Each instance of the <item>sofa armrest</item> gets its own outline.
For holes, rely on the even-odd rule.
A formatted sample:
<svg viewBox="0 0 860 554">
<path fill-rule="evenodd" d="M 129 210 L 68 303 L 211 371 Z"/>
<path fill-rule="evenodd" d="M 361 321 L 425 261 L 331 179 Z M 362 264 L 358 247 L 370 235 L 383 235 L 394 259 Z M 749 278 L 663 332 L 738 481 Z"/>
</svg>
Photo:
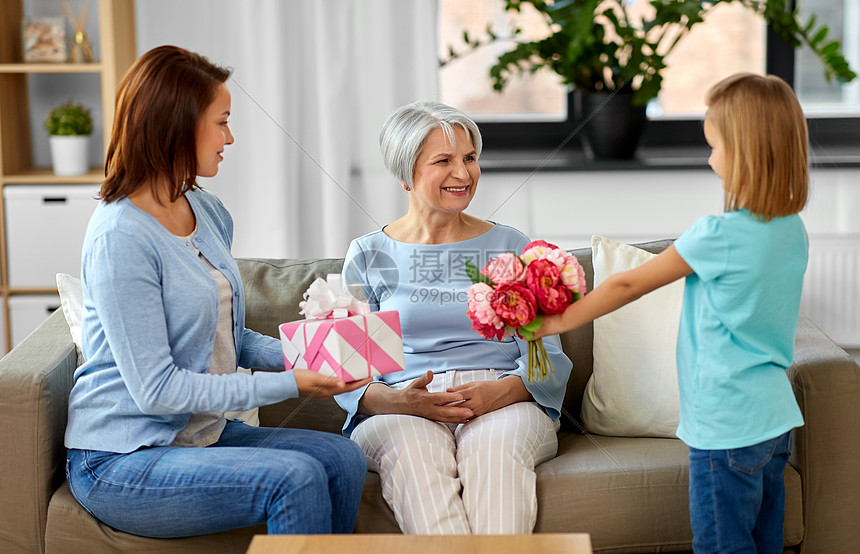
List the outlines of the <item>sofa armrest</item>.
<svg viewBox="0 0 860 554">
<path fill-rule="evenodd" d="M 860 535 L 853 529 L 860 515 L 860 467 L 857 462 L 860 457 L 860 368 L 850 356 L 805 316 L 801 314 L 795 348 L 795 361 L 788 374 L 805 421 L 804 426 L 793 430 L 794 446 L 790 463 L 798 470 L 802 479 L 804 522 L 804 538 L 801 552 L 860 552 Z"/>
<path fill-rule="evenodd" d="M 77 362 L 77 354 L 62 310 L 57 310 L 38 328 L 0 361 L 0 474 L 0 484 L 6 508 L 0 522 L 0 552 L 43 552 L 46 518 L 50 499 L 64 478 L 64 436 L 67 419 L 68 398 Z"/>
</svg>

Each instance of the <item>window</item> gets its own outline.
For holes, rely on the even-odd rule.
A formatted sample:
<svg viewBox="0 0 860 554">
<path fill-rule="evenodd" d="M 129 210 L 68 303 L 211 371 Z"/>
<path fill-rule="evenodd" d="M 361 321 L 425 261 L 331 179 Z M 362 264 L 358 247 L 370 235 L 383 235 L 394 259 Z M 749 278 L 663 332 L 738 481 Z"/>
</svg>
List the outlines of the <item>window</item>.
<svg viewBox="0 0 860 554">
<path fill-rule="evenodd" d="M 767 31 L 762 19 L 740 4 L 726 4 L 717 7 L 681 41 L 668 58 L 660 96 L 649 104 L 648 111 L 650 121 L 643 142 L 650 145 L 704 143 L 701 131 L 704 94 L 711 85 L 727 75 L 740 71 L 776 73 L 795 85 L 795 89 L 808 115 L 818 121 L 810 127 L 816 141 L 841 140 L 859 141 L 860 79 L 846 85 L 825 82 L 820 60 L 805 47 L 795 50 Z M 499 54 L 511 46 L 511 42 L 489 44 L 458 59 L 439 70 L 441 101 L 460 107 L 473 116 L 485 130 L 485 140 L 494 148 L 524 144 L 553 147 L 575 128 L 567 116 L 567 94 L 557 75 L 547 70 L 511 80 L 501 95 L 494 91 L 487 73 Z M 489 22 L 502 36 L 513 26 L 501 0 L 440 0 L 440 57 L 446 57 L 449 46 L 462 50 L 464 29 L 473 37 L 484 36 Z M 802 0 L 802 13 L 816 13 L 818 23 L 829 26 L 831 38 L 842 42 L 842 51 L 856 72 L 860 67 L 860 3 L 855 0 Z M 526 4 L 516 21 L 526 39 L 540 39 L 546 31 L 541 15 Z M 647 9 L 648 0 L 631 0 L 629 9 Z"/>
<path fill-rule="evenodd" d="M 822 74 L 819 60 L 806 46 L 794 53 L 794 77 L 795 89 L 798 96 L 808 113 L 821 116 L 844 115 L 860 115 L 860 77 L 851 83 L 843 85 L 835 82 L 827 83 Z M 860 3 L 855 0 L 804 0 L 801 7 L 805 12 L 816 13 L 819 22 L 829 26 L 831 38 L 841 42 L 843 54 L 857 73 L 860 66 Z"/>
</svg>

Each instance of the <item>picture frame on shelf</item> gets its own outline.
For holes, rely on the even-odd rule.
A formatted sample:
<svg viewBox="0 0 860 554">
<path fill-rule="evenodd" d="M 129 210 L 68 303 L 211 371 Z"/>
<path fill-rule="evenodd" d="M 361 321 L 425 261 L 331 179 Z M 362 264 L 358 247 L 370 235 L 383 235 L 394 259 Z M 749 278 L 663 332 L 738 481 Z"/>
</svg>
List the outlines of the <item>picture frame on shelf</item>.
<svg viewBox="0 0 860 554">
<path fill-rule="evenodd" d="M 22 19 L 22 56 L 25 63 L 39 62 L 60 63 L 66 62 L 68 58 L 68 52 L 65 28 L 65 20 L 60 17 L 32 17 Z"/>
</svg>

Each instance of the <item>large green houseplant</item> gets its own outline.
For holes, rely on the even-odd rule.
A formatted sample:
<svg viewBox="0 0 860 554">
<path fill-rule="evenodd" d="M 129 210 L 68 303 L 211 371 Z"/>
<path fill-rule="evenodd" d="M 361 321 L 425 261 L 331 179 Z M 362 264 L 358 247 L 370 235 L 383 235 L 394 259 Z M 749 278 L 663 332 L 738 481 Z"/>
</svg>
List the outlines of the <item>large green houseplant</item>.
<svg viewBox="0 0 860 554">
<path fill-rule="evenodd" d="M 826 26 L 817 26 L 814 13 L 802 24 L 799 12 L 790 10 L 786 0 L 651 0 L 647 16 L 635 16 L 630 13 L 629 0 L 503 0 L 506 11 L 519 13 L 523 5 L 529 4 L 542 15 L 547 27 L 547 37 L 534 41 L 517 40 L 521 32 L 515 28 L 509 37 L 501 36 L 488 27 L 486 37 L 473 37 L 464 32 L 466 51 L 458 53 L 451 49 L 445 64 L 467 52 L 497 40 L 514 39 L 514 45 L 499 56 L 489 73 L 494 89 L 501 91 L 513 75 L 547 69 L 557 73 L 563 83 L 582 93 L 607 94 L 620 97 L 614 100 L 636 107 L 640 123 L 644 121 L 644 106 L 658 95 L 662 84 L 662 71 L 666 66 L 665 58 L 692 28 L 703 21 L 706 14 L 719 4 L 741 4 L 761 16 L 769 28 L 775 31 L 794 48 L 806 43 L 822 60 L 827 80 L 851 81 L 856 76 L 840 53 L 840 44 L 827 38 L 829 31 Z M 599 98 L 591 104 L 602 106 L 608 100 Z"/>
</svg>

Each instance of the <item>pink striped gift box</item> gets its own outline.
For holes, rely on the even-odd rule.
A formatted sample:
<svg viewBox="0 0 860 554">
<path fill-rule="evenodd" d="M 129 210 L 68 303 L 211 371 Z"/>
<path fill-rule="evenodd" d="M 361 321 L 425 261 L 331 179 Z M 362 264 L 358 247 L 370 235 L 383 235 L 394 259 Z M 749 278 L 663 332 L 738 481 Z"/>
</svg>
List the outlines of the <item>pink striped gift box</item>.
<svg viewBox="0 0 860 554">
<path fill-rule="evenodd" d="M 347 382 L 403 370 L 405 365 L 399 314 L 395 311 L 383 311 L 341 318 L 303 320 L 280 324 L 279 329 L 286 369 L 311 369 L 325 375 L 337 376 Z"/>
</svg>

